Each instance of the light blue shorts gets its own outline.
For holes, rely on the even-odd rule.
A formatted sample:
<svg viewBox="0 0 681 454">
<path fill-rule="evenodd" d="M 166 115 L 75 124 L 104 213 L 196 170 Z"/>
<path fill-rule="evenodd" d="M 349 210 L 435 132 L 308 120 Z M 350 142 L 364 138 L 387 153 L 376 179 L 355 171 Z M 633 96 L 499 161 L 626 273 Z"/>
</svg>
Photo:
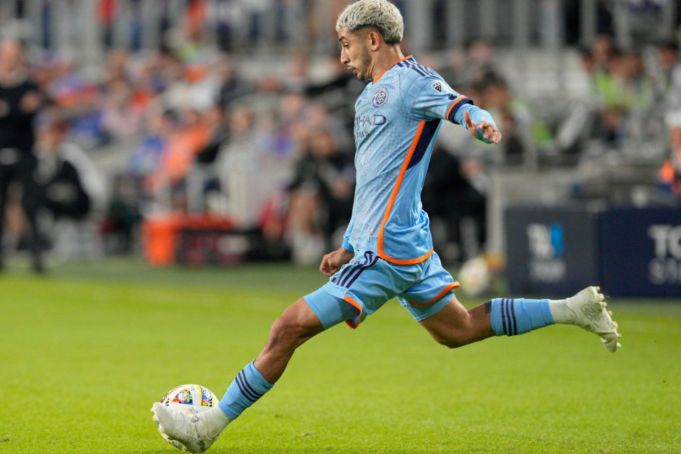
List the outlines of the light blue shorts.
<svg viewBox="0 0 681 454">
<path fill-rule="evenodd" d="M 406 308 L 417 321 L 421 321 L 436 314 L 450 302 L 450 292 L 459 285 L 443 267 L 438 256 L 434 253 L 424 262 L 413 265 L 394 265 L 378 257 L 374 252 L 367 251 L 357 255 L 330 278 L 328 283 L 317 290 L 305 296 L 304 300 L 318 317 L 324 327 L 328 328 L 342 321 L 346 321 L 351 327 L 356 328 L 363 319 L 379 309 L 388 301 L 394 297 L 398 298 L 402 306 Z"/>
</svg>

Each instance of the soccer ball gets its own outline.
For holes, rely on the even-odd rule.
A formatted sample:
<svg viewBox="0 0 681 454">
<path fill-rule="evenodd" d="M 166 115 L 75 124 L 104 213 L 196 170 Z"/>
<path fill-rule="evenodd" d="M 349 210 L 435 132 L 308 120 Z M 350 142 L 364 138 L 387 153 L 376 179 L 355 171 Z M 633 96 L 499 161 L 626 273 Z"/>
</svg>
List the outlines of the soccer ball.
<svg viewBox="0 0 681 454">
<path fill-rule="evenodd" d="M 164 406 L 176 406 L 189 414 L 204 411 L 217 406 L 219 400 L 215 394 L 209 389 L 204 386 L 196 384 L 183 384 L 175 387 L 166 393 L 160 401 Z"/>
<path fill-rule="evenodd" d="M 491 274 L 486 261 L 483 257 L 478 257 L 466 261 L 462 266 L 457 276 L 461 284 L 463 292 L 470 296 L 480 296 L 490 289 L 491 283 Z"/>
</svg>

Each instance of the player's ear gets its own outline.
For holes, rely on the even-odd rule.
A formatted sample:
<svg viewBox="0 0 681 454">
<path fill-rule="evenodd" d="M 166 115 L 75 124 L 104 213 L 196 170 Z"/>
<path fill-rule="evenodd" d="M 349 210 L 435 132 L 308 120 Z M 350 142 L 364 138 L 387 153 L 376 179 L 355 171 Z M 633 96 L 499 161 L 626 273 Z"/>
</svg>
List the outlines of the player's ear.
<svg viewBox="0 0 681 454">
<path fill-rule="evenodd" d="M 369 47 L 372 51 L 376 51 L 379 47 L 382 39 L 381 33 L 374 29 L 370 29 L 367 35 L 367 42 L 368 40 Z"/>
</svg>

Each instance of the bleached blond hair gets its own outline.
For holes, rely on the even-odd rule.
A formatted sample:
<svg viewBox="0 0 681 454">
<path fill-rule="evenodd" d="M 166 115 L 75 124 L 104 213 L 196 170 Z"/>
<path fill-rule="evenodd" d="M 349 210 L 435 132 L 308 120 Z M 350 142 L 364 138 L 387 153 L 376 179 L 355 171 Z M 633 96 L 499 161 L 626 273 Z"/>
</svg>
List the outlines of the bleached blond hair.
<svg viewBox="0 0 681 454">
<path fill-rule="evenodd" d="M 381 34 L 387 44 L 398 44 L 402 41 L 404 28 L 403 18 L 397 7 L 393 4 L 386 0 L 360 0 L 347 6 L 339 16 L 336 25 L 336 31 L 347 28 L 349 31 L 354 32 L 364 27 L 375 27 Z"/>
</svg>

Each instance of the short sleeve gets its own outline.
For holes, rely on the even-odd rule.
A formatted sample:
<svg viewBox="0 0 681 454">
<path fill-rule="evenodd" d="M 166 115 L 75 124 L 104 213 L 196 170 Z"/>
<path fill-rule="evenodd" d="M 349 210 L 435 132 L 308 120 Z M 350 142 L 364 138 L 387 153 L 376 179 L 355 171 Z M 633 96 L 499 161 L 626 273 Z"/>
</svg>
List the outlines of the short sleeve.
<svg viewBox="0 0 681 454">
<path fill-rule="evenodd" d="M 458 110 L 465 104 L 473 104 L 473 101 L 465 96 L 458 93 L 447 84 L 442 78 L 434 74 L 425 77 L 417 78 L 412 84 L 408 91 L 410 95 L 410 104 L 406 106 L 412 116 L 420 120 L 444 119 L 456 123 L 455 116 Z"/>
</svg>

